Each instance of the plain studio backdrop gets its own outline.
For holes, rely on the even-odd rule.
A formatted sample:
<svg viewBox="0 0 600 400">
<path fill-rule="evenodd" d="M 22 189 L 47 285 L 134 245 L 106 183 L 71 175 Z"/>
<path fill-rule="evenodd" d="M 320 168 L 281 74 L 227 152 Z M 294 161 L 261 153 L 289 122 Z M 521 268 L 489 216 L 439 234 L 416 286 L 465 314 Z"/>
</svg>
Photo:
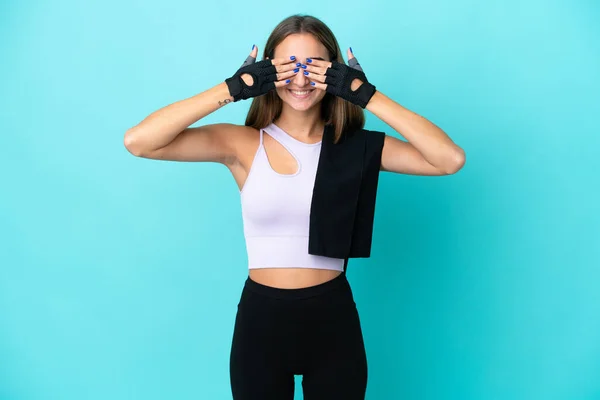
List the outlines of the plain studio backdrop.
<svg viewBox="0 0 600 400">
<path fill-rule="evenodd" d="M 239 195 L 229 171 L 221 164 L 167 162 L 135 158 L 123 147 L 123 133 L 153 111 L 206 90 L 234 74 L 256 43 L 260 60 L 267 37 L 276 24 L 293 13 L 307 13 L 322 19 L 335 33 L 344 52 L 351 45 L 368 78 L 381 92 L 440 126 L 467 154 L 465 167 L 456 175 L 437 178 L 381 173 L 371 259 L 350 259 L 348 274 L 360 312 L 369 362 L 368 400 L 600 400 L 600 128 L 600 4 L 596 1 L 491 1 L 459 0 L 331 2 L 308 0 L 301 2 L 113 1 L 4 1 L 0 4 L 0 135 L 0 400 L 230 399 L 229 354 L 236 308 L 247 271 Z M 243 123 L 250 100 L 222 107 L 199 123 Z M 367 128 L 403 138 L 367 110 Z M 296 399 L 302 399 L 300 378 L 296 376 Z"/>
</svg>

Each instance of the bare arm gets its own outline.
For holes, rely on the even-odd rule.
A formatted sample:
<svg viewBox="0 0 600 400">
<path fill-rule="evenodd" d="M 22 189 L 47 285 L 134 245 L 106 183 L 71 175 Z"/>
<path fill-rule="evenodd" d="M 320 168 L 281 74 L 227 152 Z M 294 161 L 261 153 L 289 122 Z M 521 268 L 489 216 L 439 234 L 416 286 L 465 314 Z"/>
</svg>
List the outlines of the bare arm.
<svg viewBox="0 0 600 400">
<path fill-rule="evenodd" d="M 377 90 L 366 108 L 402 135 L 407 138 L 408 142 L 386 135 L 382 157 L 381 170 L 399 173 L 422 175 L 445 175 L 454 174 L 462 168 L 465 162 L 465 151 L 454 143 L 448 135 L 434 124 L 423 117 L 405 108 Z"/>
<path fill-rule="evenodd" d="M 138 157 L 176 161 L 206 161 L 219 162 L 231 167 L 237 160 L 237 144 L 248 132 L 249 127 L 225 123 L 213 124 L 190 128 L 192 124 L 220 108 L 235 101 L 225 81 L 192 97 L 173 103 L 154 112 L 148 116 L 137 125 L 127 130 L 124 139 L 124 145 L 130 153 Z M 258 47 L 254 46 L 251 53 L 242 65 L 245 69 L 238 69 L 246 87 L 253 89 L 241 96 L 238 92 L 235 99 L 239 100 L 264 94 L 273 87 L 282 87 L 288 84 L 298 71 L 292 58 L 273 59 L 268 62 L 254 63 L 258 53 Z M 256 67 L 255 73 L 264 81 L 256 85 L 250 72 L 254 70 L 250 67 Z M 270 85 L 265 85 L 264 82 L 274 82 Z"/>
<path fill-rule="evenodd" d="M 177 161 L 212 161 L 227 164 L 234 158 L 231 132 L 241 127 L 231 124 L 213 124 L 190 128 L 189 126 L 225 105 L 233 102 L 226 84 L 223 82 L 203 92 L 186 99 L 168 105 L 152 113 L 135 126 L 127 130 L 124 139 L 124 145 L 130 153 L 138 157 Z"/>
</svg>

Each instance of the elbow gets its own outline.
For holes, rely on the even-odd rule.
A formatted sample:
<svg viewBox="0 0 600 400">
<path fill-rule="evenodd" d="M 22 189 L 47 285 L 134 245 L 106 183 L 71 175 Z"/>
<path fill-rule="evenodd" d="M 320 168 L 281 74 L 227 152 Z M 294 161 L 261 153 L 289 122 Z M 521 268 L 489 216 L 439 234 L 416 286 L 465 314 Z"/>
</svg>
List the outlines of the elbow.
<svg viewBox="0 0 600 400">
<path fill-rule="evenodd" d="M 456 173 L 463 168 L 465 163 L 466 159 L 465 153 L 463 149 L 458 146 L 452 153 L 450 157 L 449 156 L 450 160 L 447 165 L 445 169 L 445 174 L 451 175 Z"/>
<path fill-rule="evenodd" d="M 123 139 L 125 147 L 129 153 L 137 157 L 142 157 L 142 151 L 136 139 L 136 135 L 132 129 L 126 131 Z"/>
</svg>

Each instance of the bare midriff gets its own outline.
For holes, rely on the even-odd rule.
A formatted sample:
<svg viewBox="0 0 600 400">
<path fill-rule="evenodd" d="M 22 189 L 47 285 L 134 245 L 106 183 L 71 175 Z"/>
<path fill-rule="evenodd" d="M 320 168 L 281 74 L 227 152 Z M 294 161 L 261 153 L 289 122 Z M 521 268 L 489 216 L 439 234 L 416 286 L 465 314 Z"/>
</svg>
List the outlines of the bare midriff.
<svg viewBox="0 0 600 400">
<path fill-rule="evenodd" d="M 308 287 L 324 283 L 340 275 L 342 271 L 322 269 L 304 268 L 257 268 L 249 270 L 249 275 L 252 280 L 256 282 L 267 286 L 290 289 Z"/>
</svg>

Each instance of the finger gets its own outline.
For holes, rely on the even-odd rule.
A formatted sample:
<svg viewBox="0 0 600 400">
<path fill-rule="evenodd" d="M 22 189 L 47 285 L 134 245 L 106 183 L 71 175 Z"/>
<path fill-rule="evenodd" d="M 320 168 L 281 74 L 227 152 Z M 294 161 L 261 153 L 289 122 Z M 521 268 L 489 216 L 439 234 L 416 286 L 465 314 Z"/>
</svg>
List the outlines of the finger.
<svg viewBox="0 0 600 400">
<path fill-rule="evenodd" d="M 270 59 L 272 64 L 276 66 L 282 65 L 293 64 L 298 63 L 298 62 L 295 56 L 289 56 L 291 57 L 280 58 L 276 58 Z"/>
<path fill-rule="evenodd" d="M 311 86 L 315 87 L 316 89 L 325 90 L 326 90 L 328 85 L 324 83 L 319 82 L 311 80 Z"/>
<path fill-rule="evenodd" d="M 274 82 L 274 83 L 277 88 L 289 85 L 289 84 L 291 81 L 291 79 L 285 79 L 283 80 L 282 80 Z"/>
<path fill-rule="evenodd" d="M 294 60 L 284 59 L 267 59 L 262 61 L 261 62 L 263 67 L 268 69 L 268 73 L 286 73 L 290 71 L 299 72 L 301 64 Z"/>
<path fill-rule="evenodd" d="M 304 71 L 304 75 L 312 81 L 323 82 L 325 82 L 326 76 L 314 73 L 315 72 Z"/>
<path fill-rule="evenodd" d="M 254 44 L 252 50 L 250 54 L 246 59 L 241 66 L 242 67 L 252 64 L 256 61 L 256 58 L 258 51 L 257 45 L 256 47 Z"/>
<path fill-rule="evenodd" d="M 273 65 L 270 62 L 270 60 L 263 60 L 261 63 L 264 61 L 264 65 L 260 65 L 266 76 L 267 81 L 277 81 L 291 77 L 292 77 L 298 73 L 300 68 L 295 66 L 295 64 Z"/>
<path fill-rule="evenodd" d="M 295 76 L 299 73 L 299 71 L 293 70 L 285 72 L 284 72 L 277 74 L 277 80 L 283 80 L 294 77 Z"/>
<path fill-rule="evenodd" d="M 241 66 L 242 67 L 244 67 L 251 64 L 255 63 L 256 59 L 256 58 L 250 55 L 249 55 L 246 59 Z"/>
<path fill-rule="evenodd" d="M 348 52 L 348 66 L 352 68 L 356 69 L 360 71 L 363 71 L 362 67 L 361 67 L 353 53 L 351 48 L 349 48 L 347 54 Z"/>
<path fill-rule="evenodd" d="M 301 68 L 301 63 L 294 61 L 291 62 L 275 66 L 276 70 L 281 73 L 290 71 L 295 70 L 299 70 L 295 72 L 298 72 Z"/>
<path fill-rule="evenodd" d="M 316 74 L 325 75 L 327 68 L 325 67 L 321 67 L 310 65 L 304 65 L 302 69 L 306 70 L 307 71 L 312 72 Z"/>
<path fill-rule="evenodd" d="M 347 66 L 344 64 L 338 63 L 336 62 L 336 68 L 327 68 L 324 74 L 326 76 L 331 77 L 334 79 L 336 79 L 340 77 L 343 73 L 344 72 L 340 71 L 340 67 L 337 64 L 342 64 L 340 65 Z"/>
<path fill-rule="evenodd" d="M 307 58 L 305 64 L 308 65 L 314 65 L 314 66 L 327 68 L 331 67 L 332 63 L 331 61 L 319 60 L 315 59 Z"/>
<path fill-rule="evenodd" d="M 348 66 L 357 70 L 362 71 L 364 72 L 361 66 L 358 62 L 356 58 L 353 58 L 348 61 Z"/>
<path fill-rule="evenodd" d="M 288 79 L 294 77 L 297 73 L 299 73 L 294 70 L 285 72 L 269 74 L 269 75 L 265 77 L 266 82 L 267 81 L 279 81 Z"/>
</svg>

